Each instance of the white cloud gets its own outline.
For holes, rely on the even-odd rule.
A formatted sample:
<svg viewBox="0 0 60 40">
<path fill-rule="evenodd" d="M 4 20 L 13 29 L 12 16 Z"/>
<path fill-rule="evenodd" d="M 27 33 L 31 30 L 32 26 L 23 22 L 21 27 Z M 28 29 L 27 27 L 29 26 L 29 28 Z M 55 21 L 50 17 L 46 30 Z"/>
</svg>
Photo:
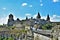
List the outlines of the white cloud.
<svg viewBox="0 0 60 40">
<path fill-rule="evenodd" d="M 8 20 L 8 16 L 0 18 L 0 25 L 7 24 Z M 16 19 L 15 15 L 14 18 L 15 19 Z"/>
<path fill-rule="evenodd" d="M 29 7 L 32 7 L 32 5 L 29 5 Z"/>
<path fill-rule="evenodd" d="M 53 2 L 59 2 L 59 0 L 53 0 Z"/>
<path fill-rule="evenodd" d="M 42 16 L 41 19 L 45 19 L 46 21 L 46 16 Z"/>
<path fill-rule="evenodd" d="M 31 14 L 30 13 L 26 13 L 25 16 L 27 16 L 29 19 L 31 16 Z"/>
<path fill-rule="evenodd" d="M 0 25 L 5 24 L 7 24 L 8 16 L 0 18 Z"/>
<path fill-rule="evenodd" d="M 26 3 L 22 3 L 22 6 L 26 6 L 28 4 Z"/>
<path fill-rule="evenodd" d="M 31 16 L 31 14 L 27 13 L 28 14 L 24 14 L 27 16 Z"/>
<path fill-rule="evenodd" d="M 37 14 L 36 14 L 32 16 L 34 17 L 32 18 L 36 18 Z"/>
<path fill-rule="evenodd" d="M 27 3 L 22 3 L 22 6 L 25 6 L 32 7 L 32 5 L 30 5 Z"/>
<path fill-rule="evenodd" d="M 26 17 L 19 17 L 20 20 L 22 20 L 26 19 Z"/>
<path fill-rule="evenodd" d="M 6 10 L 6 8 L 1 8 L 4 10 Z"/>
<path fill-rule="evenodd" d="M 56 22 L 60 22 L 60 16 L 56 15 L 52 15 L 54 16 L 51 16 L 51 21 Z"/>
<path fill-rule="evenodd" d="M 41 6 L 43 6 L 42 2 L 40 5 Z"/>
</svg>

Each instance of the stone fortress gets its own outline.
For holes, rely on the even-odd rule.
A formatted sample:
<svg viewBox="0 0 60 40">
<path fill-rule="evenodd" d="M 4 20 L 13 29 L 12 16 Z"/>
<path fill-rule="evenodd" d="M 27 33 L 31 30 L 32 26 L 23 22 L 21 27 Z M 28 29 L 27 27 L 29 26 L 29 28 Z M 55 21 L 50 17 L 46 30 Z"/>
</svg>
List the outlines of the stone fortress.
<svg viewBox="0 0 60 40">
<path fill-rule="evenodd" d="M 30 26 L 38 25 L 42 24 L 43 25 L 49 22 L 50 22 L 50 18 L 48 14 L 46 20 L 45 19 L 41 19 L 41 18 L 39 11 L 36 18 L 34 18 L 32 17 L 28 19 L 28 18 L 27 16 L 25 20 L 20 20 L 18 17 L 17 20 L 14 20 L 13 16 L 14 17 L 11 13 L 9 16 L 8 22 L 7 25 L 10 26 L 14 26 L 19 27 L 23 25 L 23 26 L 27 26 L 25 25 Z M 39 27 L 40 29 L 40 26 Z"/>
</svg>

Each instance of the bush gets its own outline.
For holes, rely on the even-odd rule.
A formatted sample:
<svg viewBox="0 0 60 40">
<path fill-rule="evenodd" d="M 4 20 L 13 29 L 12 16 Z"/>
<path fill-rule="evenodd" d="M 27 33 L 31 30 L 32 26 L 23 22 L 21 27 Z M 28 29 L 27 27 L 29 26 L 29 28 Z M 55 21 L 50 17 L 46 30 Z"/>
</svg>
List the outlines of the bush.
<svg viewBox="0 0 60 40">
<path fill-rule="evenodd" d="M 8 40 L 14 40 L 14 38 L 13 37 L 9 37 Z"/>
<path fill-rule="evenodd" d="M 46 24 L 42 26 L 42 29 L 47 30 L 48 29 L 49 31 L 52 27 L 52 24 Z"/>
</svg>

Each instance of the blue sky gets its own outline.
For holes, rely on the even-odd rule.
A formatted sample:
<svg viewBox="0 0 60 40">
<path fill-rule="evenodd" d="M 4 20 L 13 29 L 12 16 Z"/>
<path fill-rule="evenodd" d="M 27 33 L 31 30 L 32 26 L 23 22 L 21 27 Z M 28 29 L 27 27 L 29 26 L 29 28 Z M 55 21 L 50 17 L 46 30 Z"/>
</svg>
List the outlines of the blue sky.
<svg viewBox="0 0 60 40">
<path fill-rule="evenodd" d="M 14 19 L 18 18 L 23 19 L 27 16 L 30 18 L 31 16 L 35 18 L 38 12 L 40 12 L 40 14 L 42 17 L 42 19 L 46 19 L 47 14 L 49 14 L 51 18 L 51 21 L 58 21 L 56 22 L 60 21 L 60 0 L 0 0 L 0 24 L 6 23 L 5 24 L 7 23 L 8 16 L 9 14 L 13 14 L 14 15 Z"/>
</svg>

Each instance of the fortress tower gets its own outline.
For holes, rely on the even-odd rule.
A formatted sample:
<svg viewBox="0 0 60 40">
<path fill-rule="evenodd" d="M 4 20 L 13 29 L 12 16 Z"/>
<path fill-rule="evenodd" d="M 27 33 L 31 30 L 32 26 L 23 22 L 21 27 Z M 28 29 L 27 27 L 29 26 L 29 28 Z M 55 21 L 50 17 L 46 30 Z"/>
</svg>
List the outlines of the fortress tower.
<svg viewBox="0 0 60 40">
<path fill-rule="evenodd" d="M 47 18 L 47 19 L 45 20 L 50 21 L 50 18 L 48 13 Z"/>
<path fill-rule="evenodd" d="M 8 26 L 12 26 L 14 22 L 13 15 L 11 13 L 9 16 L 8 22 Z"/>
<path fill-rule="evenodd" d="M 41 18 L 39 11 L 38 14 L 36 18 L 39 19 Z"/>
</svg>

